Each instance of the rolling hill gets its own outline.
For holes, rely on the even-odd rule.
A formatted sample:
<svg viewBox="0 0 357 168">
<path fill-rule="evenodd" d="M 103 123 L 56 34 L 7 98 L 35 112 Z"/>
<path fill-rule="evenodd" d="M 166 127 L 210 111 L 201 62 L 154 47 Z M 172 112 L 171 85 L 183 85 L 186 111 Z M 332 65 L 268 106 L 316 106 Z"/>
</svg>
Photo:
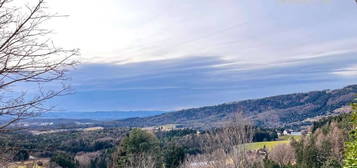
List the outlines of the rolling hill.
<svg viewBox="0 0 357 168">
<path fill-rule="evenodd" d="M 299 93 L 275 96 L 271 97 L 234 102 L 211 106 L 187 109 L 182 110 L 149 117 L 124 119 L 105 123 L 105 125 L 124 127 L 140 127 L 170 124 L 179 124 L 185 127 L 199 127 L 203 128 L 207 127 L 218 126 L 227 121 L 238 111 L 257 125 L 267 127 L 298 127 L 311 124 L 312 121 L 324 116 L 336 115 L 342 113 L 349 112 L 350 110 L 348 106 L 356 95 L 357 93 L 357 85 L 352 85 L 341 89 L 332 90 L 314 91 L 306 93 Z"/>
</svg>

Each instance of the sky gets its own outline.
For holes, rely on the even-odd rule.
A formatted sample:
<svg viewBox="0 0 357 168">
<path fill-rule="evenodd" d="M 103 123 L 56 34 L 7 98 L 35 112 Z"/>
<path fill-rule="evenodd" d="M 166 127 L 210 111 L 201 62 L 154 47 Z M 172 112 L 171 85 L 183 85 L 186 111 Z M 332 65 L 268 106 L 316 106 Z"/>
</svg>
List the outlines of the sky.
<svg viewBox="0 0 357 168">
<path fill-rule="evenodd" d="M 57 98 L 50 103 L 56 104 L 59 110 L 70 111 L 142 110 L 172 110 L 209 105 L 281 94 L 338 88 L 357 83 L 357 3 L 353 0 L 152 0 L 75 0 L 48 0 L 49 11 L 68 16 L 51 20 L 46 26 L 54 31 L 52 38 L 56 45 L 66 48 L 77 48 L 81 49 L 80 65 L 68 74 L 71 78 L 70 83 L 75 91 L 72 95 Z"/>
</svg>

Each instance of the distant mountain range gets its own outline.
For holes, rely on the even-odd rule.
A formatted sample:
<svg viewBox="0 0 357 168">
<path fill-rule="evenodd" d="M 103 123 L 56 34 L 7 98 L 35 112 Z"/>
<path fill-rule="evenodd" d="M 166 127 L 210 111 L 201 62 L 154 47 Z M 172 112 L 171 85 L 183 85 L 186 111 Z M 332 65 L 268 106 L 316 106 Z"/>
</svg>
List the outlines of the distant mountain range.
<svg viewBox="0 0 357 168">
<path fill-rule="evenodd" d="M 146 117 L 158 115 L 165 113 L 165 111 L 97 111 L 95 112 L 49 112 L 41 114 L 41 116 L 37 118 L 40 119 L 62 119 L 83 120 L 91 120 L 102 121 L 115 120 L 131 118 L 138 117 Z"/>
<path fill-rule="evenodd" d="M 342 89 L 332 90 L 315 91 L 306 93 L 299 93 L 276 96 L 259 99 L 241 101 L 222 104 L 218 105 L 187 109 L 143 118 L 133 118 L 115 121 L 106 122 L 106 125 L 124 127 L 140 127 L 170 124 L 180 124 L 186 127 L 208 127 L 217 126 L 231 119 L 234 113 L 241 112 L 244 116 L 248 118 L 257 125 L 267 127 L 298 127 L 311 124 L 311 122 L 325 116 L 336 115 L 350 111 L 349 105 L 357 95 L 357 85 L 351 85 Z"/>
</svg>

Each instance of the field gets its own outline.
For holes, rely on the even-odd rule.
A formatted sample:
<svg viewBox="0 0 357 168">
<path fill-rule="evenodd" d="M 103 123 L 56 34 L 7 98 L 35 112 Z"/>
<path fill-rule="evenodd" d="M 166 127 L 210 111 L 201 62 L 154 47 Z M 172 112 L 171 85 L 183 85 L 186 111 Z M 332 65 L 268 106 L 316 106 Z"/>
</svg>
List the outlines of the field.
<svg viewBox="0 0 357 168">
<path fill-rule="evenodd" d="M 296 136 L 286 135 L 288 136 L 283 136 L 279 137 L 279 140 L 275 141 L 260 142 L 250 143 L 246 144 L 247 149 L 250 150 L 255 150 L 260 149 L 266 147 L 267 149 L 271 149 L 275 147 L 276 145 L 281 144 L 287 144 L 289 143 L 291 138 L 298 140 L 300 139 L 300 136 Z"/>
</svg>

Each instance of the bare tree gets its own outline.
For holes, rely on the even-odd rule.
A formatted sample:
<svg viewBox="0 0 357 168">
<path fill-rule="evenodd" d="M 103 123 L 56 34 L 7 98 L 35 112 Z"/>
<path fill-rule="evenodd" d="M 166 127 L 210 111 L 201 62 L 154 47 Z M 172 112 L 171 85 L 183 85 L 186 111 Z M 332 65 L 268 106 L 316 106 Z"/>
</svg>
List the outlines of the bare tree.
<svg viewBox="0 0 357 168">
<path fill-rule="evenodd" d="M 156 168 L 157 166 L 157 161 L 155 157 L 154 157 L 149 153 L 139 153 L 141 154 L 136 154 L 132 157 L 127 166 L 127 168 Z"/>
<path fill-rule="evenodd" d="M 25 4 L 19 7 L 19 0 L 0 0 L 0 94 L 0 115 L 2 122 L 0 125 L 0 131 L 4 131 L 8 130 L 9 126 L 18 121 L 31 117 L 33 117 L 42 112 L 48 111 L 52 107 L 45 106 L 44 102 L 55 97 L 68 93 L 69 87 L 62 83 L 67 79 L 65 75 L 68 69 L 75 65 L 74 56 L 78 55 L 78 50 L 67 50 L 56 47 L 48 37 L 51 31 L 41 27 L 49 19 L 57 16 L 46 13 L 46 5 L 44 0 L 39 0 L 32 4 Z M 55 82 L 57 86 L 49 88 L 46 84 Z"/>
<path fill-rule="evenodd" d="M 189 168 L 193 167 L 198 168 L 245 168 L 249 167 L 254 163 L 252 159 L 248 154 L 244 144 L 251 142 L 252 138 L 252 128 L 247 120 L 240 114 L 234 114 L 232 121 L 227 124 L 222 128 L 217 129 L 209 131 L 203 135 L 203 149 L 204 153 L 200 155 L 193 156 L 189 156 L 187 160 L 182 167 Z"/>
<path fill-rule="evenodd" d="M 7 144 L 1 144 L 0 149 L 0 168 L 4 167 L 8 167 L 6 165 L 10 163 L 12 161 L 16 151 L 18 151 L 18 149 L 16 148 L 7 146 Z"/>
<path fill-rule="evenodd" d="M 134 153 L 128 154 L 127 159 L 125 163 L 125 168 L 156 168 L 158 164 L 157 157 L 153 156 L 156 155 L 149 152 L 141 152 L 139 153 Z M 118 161 L 118 151 L 115 151 L 113 154 L 113 162 L 111 166 L 110 167 L 114 168 L 118 168 L 120 167 L 116 161 L 117 159 Z"/>
<path fill-rule="evenodd" d="M 291 145 L 289 144 L 279 144 L 273 148 L 269 153 L 269 159 L 270 159 L 278 163 L 280 167 L 281 166 L 287 165 L 289 164 L 293 164 L 295 161 L 295 152 Z"/>
</svg>

